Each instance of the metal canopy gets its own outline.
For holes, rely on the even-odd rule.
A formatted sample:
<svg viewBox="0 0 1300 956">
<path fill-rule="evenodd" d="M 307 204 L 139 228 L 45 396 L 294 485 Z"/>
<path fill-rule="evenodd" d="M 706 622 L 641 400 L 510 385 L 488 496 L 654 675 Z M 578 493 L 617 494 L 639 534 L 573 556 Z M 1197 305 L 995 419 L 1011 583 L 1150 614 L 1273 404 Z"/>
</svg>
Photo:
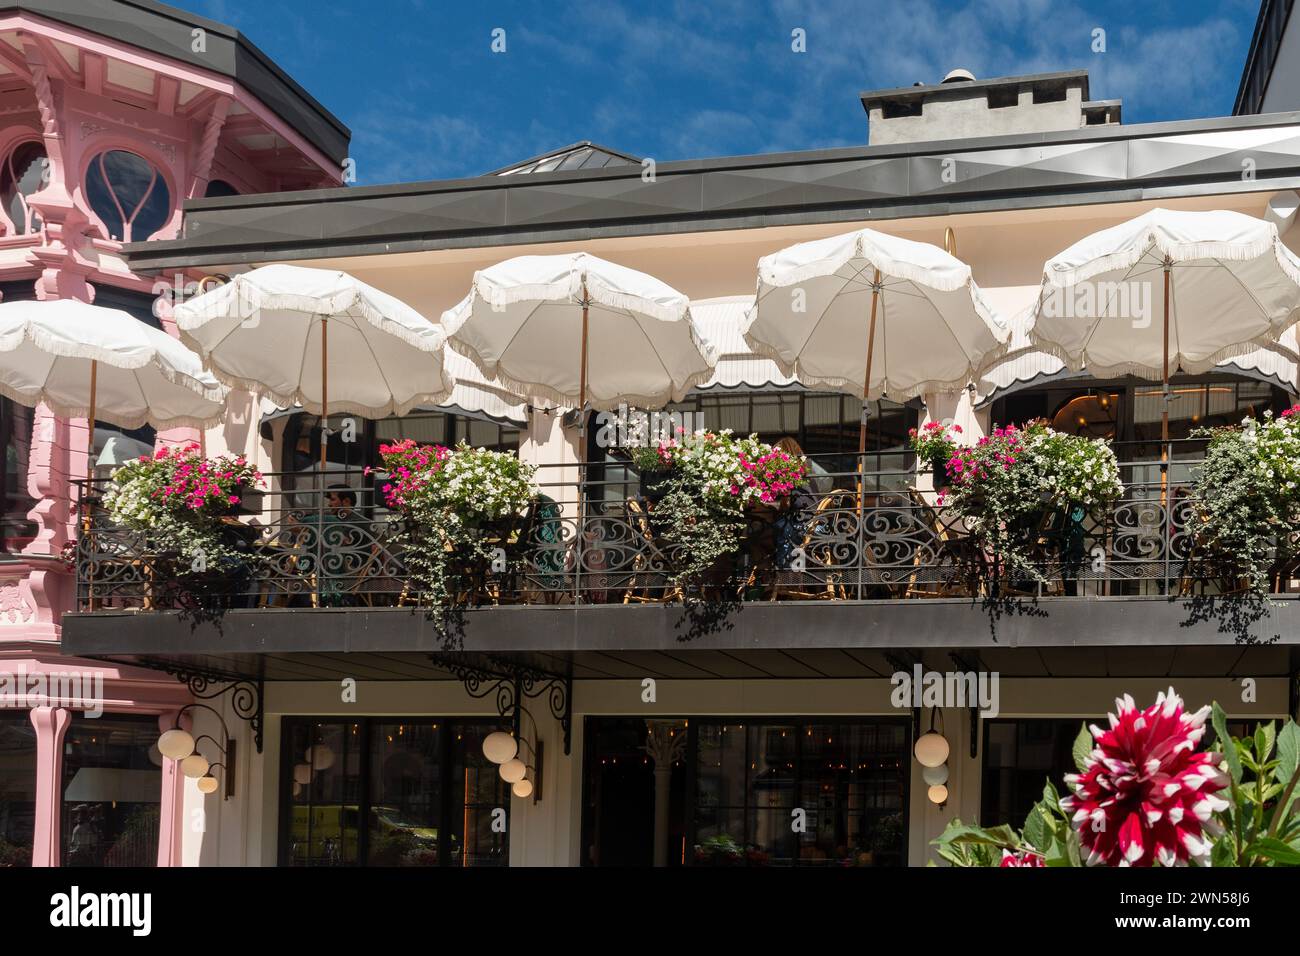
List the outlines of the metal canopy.
<svg viewBox="0 0 1300 956">
<path fill-rule="evenodd" d="M 196 621 L 181 612 L 104 611 L 65 615 L 61 645 L 66 653 L 84 655 L 371 653 L 437 653 L 451 646 L 483 652 L 628 652 L 865 650 L 902 648 L 969 649 L 1032 647 L 1234 647 L 1234 638 L 1204 606 L 1181 598 L 1147 597 L 1080 598 L 1050 597 L 989 608 L 967 598 L 950 599 L 755 603 L 734 608 L 722 621 L 703 626 L 676 605 L 501 606 L 467 610 L 451 640 L 442 634 L 424 611 L 412 608 L 246 609 Z M 1251 641 L 1286 645 L 1300 645 L 1300 595 L 1280 595 L 1270 600 L 1265 615 L 1250 628 Z"/>
<path fill-rule="evenodd" d="M 753 650 L 581 651 L 489 653 L 460 651 L 442 654 L 357 652 L 351 653 L 187 654 L 183 649 L 166 655 L 96 655 L 97 659 L 168 672 L 205 673 L 216 679 L 274 682 L 337 681 L 348 678 L 364 681 L 461 681 L 469 668 L 495 674 L 516 666 L 550 677 L 574 680 L 763 680 L 822 679 L 881 680 L 917 661 L 937 670 L 952 669 L 952 654 L 973 659 L 1005 678 L 1076 678 L 1136 677 L 1189 678 L 1246 676 L 1254 678 L 1284 677 L 1300 671 L 1300 653 L 1294 646 L 1254 645 L 1245 647 L 980 648 L 977 654 L 902 647 L 890 650 L 836 649 L 772 651 Z"/>
</svg>

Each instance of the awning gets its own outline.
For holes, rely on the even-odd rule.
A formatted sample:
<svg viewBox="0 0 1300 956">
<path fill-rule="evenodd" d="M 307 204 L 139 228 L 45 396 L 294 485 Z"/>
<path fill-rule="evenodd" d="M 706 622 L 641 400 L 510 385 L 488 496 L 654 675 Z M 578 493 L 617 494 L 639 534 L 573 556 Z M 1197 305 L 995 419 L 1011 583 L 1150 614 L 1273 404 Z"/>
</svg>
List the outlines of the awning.
<svg viewBox="0 0 1300 956">
<path fill-rule="evenodd" d="M 986 405 L 998 398 L 1027 387 L 1049 382 L 1091 378 L 1087 371 L 1073 372 L 1058 358 L 1031 346 L 1027 332 L 1033 314 L 1027 310 L 1009 321 L 1013 331 L 1006 356 L 985 373 L 977 384 L 976 406 Z M 1297 328 L 1293 327 L 1282 336 L 1280 346 L 1268 349 L 1262 348 L 1234 358 L 1217 366 L 1215 370 L 1231 374 L 1241 374 L 1280 387 L 1293 394 L 1300 390 L 1300 347 L 1297 343 Z"/>
<path fill-rule="evenodd" d="M 713 375 L 699 390 L 798 386 L 797 382 L 793 377 L 782 374 L 773 360 L 755 355 L 741 334 L 742 319 L 755 300 L 753 295 L 701 299 L 691 301 L 691 312 L 699 321 L 704 332 L 718 349 L 718 359 Z"/>
</svg>

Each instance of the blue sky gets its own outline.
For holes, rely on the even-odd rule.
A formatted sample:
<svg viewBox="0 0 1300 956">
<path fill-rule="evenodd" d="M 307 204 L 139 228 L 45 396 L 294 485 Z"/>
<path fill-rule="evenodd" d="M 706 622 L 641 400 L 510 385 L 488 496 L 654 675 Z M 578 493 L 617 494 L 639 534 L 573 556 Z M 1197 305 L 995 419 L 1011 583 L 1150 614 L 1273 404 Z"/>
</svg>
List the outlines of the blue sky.
<svg viewBox="0 0 1300 956">
<path fill-rule="evenodd" d="M 981 78 L 1079 68 L 1090 70 L 1092 99 L 1123 98 L 1126 124 L 1230 114 L 1258 9 L 1258 0 L 1103 2 L 1028 0 L 900 0 L 712 0 L 497 2 L 482 0 L 349 0 L 171 0 L 178 5 L 239 28 L 349 126 L 359 184 L 473 176 L 574 141 L 588 139 L 658 161 L 864 144 L 868 128 L 858 92 L 939 80 L 949 69 L 962 65 Z M 806 53 L 791 51 L 794 29 L 805 31 Z M 505 30 L 505 53 L 492 52 L 492 31 Z M 1105 30 L 1105 52 L 1092 51 L 1096 29 Z"/>
</svg>

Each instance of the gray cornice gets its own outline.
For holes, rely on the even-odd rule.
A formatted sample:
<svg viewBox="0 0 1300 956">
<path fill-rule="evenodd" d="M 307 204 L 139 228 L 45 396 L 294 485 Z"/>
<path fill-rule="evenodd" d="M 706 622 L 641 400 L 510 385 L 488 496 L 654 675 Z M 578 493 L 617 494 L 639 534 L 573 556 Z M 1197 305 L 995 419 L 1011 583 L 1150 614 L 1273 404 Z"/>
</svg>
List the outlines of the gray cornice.
<svg viewBox="0 0 1300 956">
<path fill-rule="evenodd" d="M 641 166 L 222 198 L 186 203 L 185 239 L 127 246 L 135 269 L 248 263 L 273 259 L 298 259 L 813 223 L 826 223 L 1144 200 L 1293 188 L 1300 182 L 1300 113 L 1286 113 L 903 145 L 852 148 L 660 163 L 653 182 L 643 181 Z"/>
</svg>

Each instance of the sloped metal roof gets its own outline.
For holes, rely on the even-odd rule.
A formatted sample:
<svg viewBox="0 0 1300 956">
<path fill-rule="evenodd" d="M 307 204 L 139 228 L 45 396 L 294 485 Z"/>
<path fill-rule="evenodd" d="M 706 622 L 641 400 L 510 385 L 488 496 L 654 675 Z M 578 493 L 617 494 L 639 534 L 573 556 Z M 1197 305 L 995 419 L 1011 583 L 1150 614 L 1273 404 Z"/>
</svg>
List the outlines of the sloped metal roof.
<svg viewBox="0 0 1300 956">
<path fill-rule="evenodd" d="M 642 159 L 587 141 L 581 141 L 540 155 L 516 164 L 496 170 L 485 175 L 514 175 L 562 170 L 595 169 L 618 166 L 639 165 Z"/>
</svg>

